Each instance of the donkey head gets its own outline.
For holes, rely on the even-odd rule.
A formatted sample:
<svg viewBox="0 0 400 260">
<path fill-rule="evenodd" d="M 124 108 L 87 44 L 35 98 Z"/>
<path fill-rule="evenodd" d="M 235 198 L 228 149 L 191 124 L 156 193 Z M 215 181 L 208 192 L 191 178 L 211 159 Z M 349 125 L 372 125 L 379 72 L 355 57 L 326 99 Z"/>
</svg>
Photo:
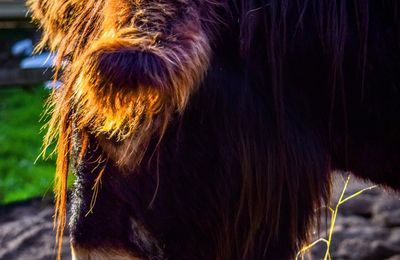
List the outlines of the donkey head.
<svg viewBox="0 0 400 260">
<path fill-rule="evenodd" d="M 212 9 L 208 6 L 201 8 L 199 1 L 117 1 L 113 0 L 97 1 L 90 1 L 84 4 L 80 1 L 70 0 L 66 1 L 30 1 L 35 16 L 42 23 L 45 30 L 44 43 L 48 43 L 54 50 L 58 50 L 59 61 L 67 59 L 68 63 L 64 69 L 63 77 L 64 83 L 63 92 L 54 104 L 56 110 L 70 110 L 68 117 L 73 118 L 75 127 L 80 130 L 84 129 L 99 138 L 108 154 L 122 166 L 133 168 L 139 159 L 138 149 L 143 149 L 151 136 L 156 133 L 162 136 L 171 115 L 183 111 L 191 93 L 195 91 L 208 67 L 210 56 L 210 36 L 205 34 L 203 17 L 210 17 Z"/>
<path fill-rule="evenodd" d="M 70 154 L 73 146 L 71 140 L 73 132 L 77 134 L 82 155 L 85 151 L 89 134 L 95 137 L 102 148 L 105 157 L 110 158 L 125 171 L 132 170 L 138 165 L 151 138 L 161 139 L 172 115 L 181 114 L 184 110 L 192 93 L 196 90 L 208 68 L 211 52 L 210 47 L 214 36 L 205 33 L 206 29 L 217 25 L 218 18 L 216 10 L 223 5 L 206 1 L 172 0 L 91 0 L 87 1 L 71 0 L 30 0 L 29 4 L 35 18 L 44 29 L 44 37 L 39 47 L 48 46 L 58 53 L 56 76 L 62 71 L 63 86 L 52 94 L 50 105 L 53 111 L 53 116 L 49 123 L 49 131 L 44 143 L 49 144 L 54 137 L 58 136 L 58 153 L 56 181 L 56 213 L 59 236 L 65 224 L 66 182 Z"/>
</svg>

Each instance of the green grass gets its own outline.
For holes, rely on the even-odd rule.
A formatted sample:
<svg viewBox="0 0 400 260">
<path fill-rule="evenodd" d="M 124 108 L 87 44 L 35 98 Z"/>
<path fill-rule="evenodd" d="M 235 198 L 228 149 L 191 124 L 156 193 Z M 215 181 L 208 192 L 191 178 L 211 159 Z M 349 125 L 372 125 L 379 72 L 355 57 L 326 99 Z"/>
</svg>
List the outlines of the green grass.
<svg viewBox="0 0 400 260">
<path fill-rule="evenodd" d="M 0 204 L 8 203 L 33 197 L 42 196 L 46 194 L 51 194 L 55 167 L 54 159 L 49 159 L 46 161 L 39 159 L 35 165 L 34 162 L 40 153 L 43 134 L 39 132 L 44 122 L 39 122 L 43 109 L 43 104 L 49 93 L 50 92 L 41 86 L 37 86 L 31 89 L 25 89 L 14 87 L 0 89 Z"/>
</svg>

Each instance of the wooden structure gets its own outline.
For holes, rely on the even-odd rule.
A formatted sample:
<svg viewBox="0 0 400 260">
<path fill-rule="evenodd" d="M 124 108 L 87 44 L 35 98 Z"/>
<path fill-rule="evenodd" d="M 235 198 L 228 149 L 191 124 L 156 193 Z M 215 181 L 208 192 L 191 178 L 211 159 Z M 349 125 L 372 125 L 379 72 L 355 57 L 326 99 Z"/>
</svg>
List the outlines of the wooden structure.
<svg viewBox="0 0 400 260">
<path fill-rule="evenodd" d="M 51 80 L 53 73 L 51 69 L 43 70 L 45 69 L 22 69 L 16 68 L 8 69 L 0 68 L 0 88 L 4 87 L 13 86 L 30 86 L 42 83 L 47 80 Z"/>
<path fill-rule="evenodd" d="M 26 5 L 24 0 L 0 0 L 0 20 L 3 21 L 14 21 L 27 20 L 27 10 Z"/>
<path fill-rule="evenodd" d="M 47 69 L 40 68 L 34 69 L 22 69 L 18 66 L 19 62 L 17 62 L 6 65 L 0 63 L 0 88 L 11 86 L 27 86 L 41 83 L 52 78 L 52 72 L 51 68 Z M 0 29 L 34 28 L 34 25 L 31 24 L 27 9 L 25 0 L 0 0 Z"/>
</svg>

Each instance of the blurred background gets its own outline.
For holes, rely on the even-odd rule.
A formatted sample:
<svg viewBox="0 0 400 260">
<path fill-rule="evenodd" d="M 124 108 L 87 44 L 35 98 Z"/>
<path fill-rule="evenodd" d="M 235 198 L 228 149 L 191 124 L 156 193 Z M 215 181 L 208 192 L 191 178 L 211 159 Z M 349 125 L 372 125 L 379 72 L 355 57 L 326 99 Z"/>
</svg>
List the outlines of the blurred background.
<svg viewBox="0 0 400 260">
<path fill-rule="evenodd" d="M 36 161 L 41 151 L 41 143 L 45 130 L 41 130 L 46 119 L 40 120 L 43 116 L 44 104 L 51 90 L 47 86 L 51 86 L 52 68 L 52 55 L 47 52 L 33 55 L 33 48 L 40 38 L 40 31 L 32 24 L 26 9 L 24 0 L 0 0 L 0 259 L 54 259 L 54 236 L 52 224 L 53 207 L 52 202 L 52 187 L 55 164 L 54 157 L 44 161 L 40 158 Z M 65 239 L 64 259 L 69 259 L 68 239 Z"/>
<path fill-rule="evenodd" d="M 5 204 L 26 199 L 37 196 L 43 196 L 43 192 L 51 187 L 51 181 L 54 169 L 54 161 L 50 160 L 46 161 L 38 160 L 36 164 L 32 164 L 38 156 L 40 151 L 42 135 L 44 131 L 40 131 L 42 124 L 39 120 L 42 114 L 44 102 L 49 93 L 44 83 L 51 79 L 51 56 L 47 53 L 32 56 L 33 47 L 40 37 L 40 33 L 26 16 L 26 8 L 23 0 L 0 0 L 0 135 L 0 203 Z"/>
<path fill-rule="evenodd" d="M 53 201 L 52 187 L 55 164 L 54 157 L 45 161 L 40 158 L 36 161 L 41 151 L 41 144 L 45 129 L 41 130 L 46 120 L 43 116 L 44 103 L 51 90 L 51 81 L 53 56 L 45 51 L 39 54 L 33 54 L 34 47 L 40 38 L 40 31 L 31 23 L 23 0 L 0 0 L 0 259 L 54 259 L 54 233 L 52 229 Z M 379 188 L 373 188 L 341 205 L 335 225 L 331 245 L 331 254 L 334 259 L 400 260 L 400 201 L 399 196 Z M 306 259 L 323 259 L 326 248 L 326 244 L 320 243 L 306 254 Z M 333 196 L 331 207 L 335 207 L 339 195 L 343 188 L 345 176 L 339 172 L 335 180 L 335 196 Z M 345 196 L 350 196 L 358 191 L 373 185 L 352 179 Z M 329 231 L 330 216 L 322 218 L 321 229 L 315 231 L 315 239 L 326 238 Z M 70 259 L 68 231 L 64 240 L 63 259 Z"/>
</svg>

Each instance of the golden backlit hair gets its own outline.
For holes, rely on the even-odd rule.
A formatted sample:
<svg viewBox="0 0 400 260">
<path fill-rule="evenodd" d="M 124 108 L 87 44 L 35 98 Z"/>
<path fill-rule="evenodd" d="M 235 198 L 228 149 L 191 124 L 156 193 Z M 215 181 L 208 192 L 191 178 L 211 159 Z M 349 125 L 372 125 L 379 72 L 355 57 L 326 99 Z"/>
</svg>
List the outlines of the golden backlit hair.
<svg viewBox="0 0 400 260">
<path fill-rule="evenodd" d="M 57 51 L 56 66 L 56 80 L 59 76 L 64 85 L 53 91 L 49 100 L 49 108 L 52 116 L 48 124 L 48 131 L 44 140 L 45 150 L 57 138 L 57 166 L 55 178 L 55 225 L 57 229 L 58 257 L 60 257 L 63 232 L 66 221 L 67 183 L 71 152 L 73 132 L 79 133 L 82 156 L 87 147 L 89 135 L 96 137 L 107 156 L 115 161 L 122 169 L 133 170 L 140 161 L 151 137 L 162 138 L 171 117 L 174 113 L 182 113 L 187 105 L 191 93 L 195 91 L 209 64 L 210 48 L 208 40 L 200 24 L 199 14 L 183 0 L 182 5 L 188 5 L 185 15 L 190 16 L 184 21 L 177 21 L 172 24 L 168 35 L 164 29 L 166 24 L 174 20 L 179 10 L 165 0 L 150 4 L 144 1 L 114 0 L 90 0 L 86 1 L 72 0 L 29 0 L 28 4 L 34 18 L 43 29 L 43 37 L 37 49 L 47 46 L 53 51 Z"/>
</svg>

